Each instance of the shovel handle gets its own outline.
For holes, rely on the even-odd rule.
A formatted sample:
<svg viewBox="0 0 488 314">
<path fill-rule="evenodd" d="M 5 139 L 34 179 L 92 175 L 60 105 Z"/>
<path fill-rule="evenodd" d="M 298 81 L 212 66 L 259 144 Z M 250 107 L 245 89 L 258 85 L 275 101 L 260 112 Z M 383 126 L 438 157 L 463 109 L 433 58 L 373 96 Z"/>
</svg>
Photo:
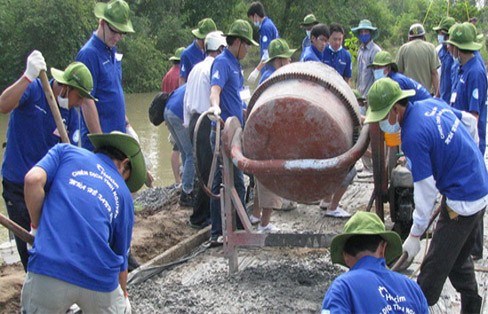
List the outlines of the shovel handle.
<svg viewBox="0 0 488 314">
<path fill-rule="evenodd" d="M 25 242 L 30 244 L 32 245 L 34 241 L 34 236 L 29 233 L 29 232 L 19 225 L 2 214 L 0 214 L 0 224 L 4 226 L 11 231 L 19 238 Z"/>
<path fill-rule="evenodd" d="M 49 82 L 46 71 L 42 70 L 39 75 L 43 88 L 45 94 L 48 102 L 59 133 L 61 138 L 61 143 L 70 143 L 69 138 L 62 120 L 60 112 Z"/>
</svg>

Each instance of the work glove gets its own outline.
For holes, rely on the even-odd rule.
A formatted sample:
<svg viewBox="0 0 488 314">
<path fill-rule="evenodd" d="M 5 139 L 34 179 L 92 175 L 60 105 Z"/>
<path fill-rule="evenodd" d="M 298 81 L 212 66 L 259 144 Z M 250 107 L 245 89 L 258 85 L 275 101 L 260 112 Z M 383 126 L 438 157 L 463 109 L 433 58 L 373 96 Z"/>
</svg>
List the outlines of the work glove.
<svg viewBox="0 0 488 314">
<path fill-rule="evenodd" d="M 132 313 L 131 306 L 128 295 L 124 297 L 126 298 L 125 299 L 126 307 L 124 313 L 126 314 L 130 314 Z"/>
<path fill-rule="evenodd" d="M 31 224 L 30 228 L 30 232 L 29 233 L 35 238 L 37 231 L 37 227 L 35 227 L 35 226 Z M 27 243 L 27 248 L 28 250 L 32 249 L 32 245 L 29 243 Z"/>
<path fill-rule="evenodd" d="M 252 83 L 254 83 L 257 79 L 259 75 L 259 71 L 256 67 L 250 74 L 248 77 L 248 81 Z"/>
<path fill-rule="evenodd" d="M 216 122 L 220 118 L 221 110 L 219 106 L 211 106 L 208 110 L 209 116 L 208 114 L 209 119 Z"/>
<path fill-rule="evenodd" d="M 37 50 L 34 50 L 29 56 L 27 60 L 26 71 L 25 69 L 24 76 L 30 82 L 31 82 L 38 77 L 41 70 L 47 71 L 45 60 L 41 53 Z"/>
<path fill-rule="evenodd" d="M 407 258 L 407 262 L 411 263 L 420 250 L 420 237 L 409 234 L 409 235 L 403 245 L 403 252 L 405 252 L 408 254 Z"/>
</svg>

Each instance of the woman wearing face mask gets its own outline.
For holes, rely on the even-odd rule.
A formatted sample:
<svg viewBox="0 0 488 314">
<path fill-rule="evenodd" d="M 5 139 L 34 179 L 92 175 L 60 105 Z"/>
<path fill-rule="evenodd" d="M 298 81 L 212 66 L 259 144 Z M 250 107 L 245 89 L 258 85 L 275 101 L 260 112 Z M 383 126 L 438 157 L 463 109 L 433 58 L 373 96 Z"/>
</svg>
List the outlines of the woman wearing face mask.
<svg viewBox="0 0 488 314">
<path fill-rule="evenodd" d="M 417 101 L 426 99 L 432 97 L 425 87 L 424 87 L 419 83 L 412 79 L 398 72 L 398 68 L 390 53 L 386 51 L 382 51 L 377 53 L 372 63 L 368 67 L 373 69 L 373 73 L 375 81 L 385 77 L 388 77 L 397 82 L 402 90 L 415 90 L 416 94 L 410 97 L 412 101 Z M 396 133 L 394 132 L 388 132 L 391 133 Z"/>
<path fill-rule="evenodd" d="M 373 62 L 375 56 L 381 49 L 374 41 L 379 35 L 378 29 L 372 25 L 371 21 L 365 19 L 360 21 L 358 27 L 350 29 L 360 41 L 361 45 L 358 50 L 357 59 L 358 72 L 355 86 L 360 92 L 362 97 L 366 97 L 370 87 L 374 83 L 373 70 L 367 67 Z"/>
</svg>

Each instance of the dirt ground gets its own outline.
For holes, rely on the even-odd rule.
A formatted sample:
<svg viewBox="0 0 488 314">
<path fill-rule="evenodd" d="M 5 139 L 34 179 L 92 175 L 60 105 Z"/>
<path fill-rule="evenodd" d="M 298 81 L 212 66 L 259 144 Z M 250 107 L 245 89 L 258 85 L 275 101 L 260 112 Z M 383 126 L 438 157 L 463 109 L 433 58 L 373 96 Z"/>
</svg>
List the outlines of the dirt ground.
<svg viewBox="0 0 488 314">
<path fill-rule="evenodd" d="M 134 255 L 140 263 L 144 263 L 183 240 L 197 232 L 197 230 L 190 228 L 187 224 L 188 217 L 191 213 L 191 208 L 181 207 L 177 204 L 178 194 L 173 190 L 165 188 L 153 188 L 155 189 L 145 190 L 138 195 L 135 202 L 136 209 L 142 209 L 137 212 L 133 234 L 132 249 Z M 20 262 L 10 265 L 0 265 L 0 313 L 16 313 L 20 312 L 20 294 L 24 278 L 24 272 L 21 264 Z"/>
</svg>

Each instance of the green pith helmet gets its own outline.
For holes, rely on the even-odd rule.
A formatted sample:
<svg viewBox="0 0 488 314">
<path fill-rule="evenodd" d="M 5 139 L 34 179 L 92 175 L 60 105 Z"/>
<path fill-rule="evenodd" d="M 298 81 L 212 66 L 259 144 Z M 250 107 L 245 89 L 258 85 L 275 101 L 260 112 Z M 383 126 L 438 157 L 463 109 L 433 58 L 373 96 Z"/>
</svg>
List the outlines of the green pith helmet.
<svg viewBox="0 0 488 314">
<path fill-rule="evenodd" d="M 265 62 L 265 63 L 269 63 L 270 62 L 276 58 L 290 58 L 297 49 L 290 49 L 287 43 L 284 39 L 278 38 L 273 40 L 272 40 L 268 48 L 268 51 L 269 57 Z"/>
<path fill-rule="evenodd" d="M 180 61 L 181 57 L 182 54 L 185 48 L 186 47 L 180 47 L 176 49 L 173 56 L 168 59 L 171 61 Z"/>
<path fill-rule="evenodd" d="M 251 25 L 247 21 L 240 19 L 238 19 L 233 22 L 230 27 L 229 32 L 224 35 L 226 36 L 230 36 L 235 37 L 246 40 L 248 42 L 255 46 L 260 46 L 257 42 L 253 40 L 253 31 Z"/>
<path fill-rule="evenodd" d="M 425 35 L 425 29 L 422 24 L 418 23 L 415 23 L 411 25 L 409 29 L 408 36 L 410 38 L 414 38 L 421 37 Z"/>
<path fill-rule="evenodd" d="M 473 24 L 467 22 L 463 23 L 457 23 L 452 26 L 449 30 L 449 38 L 445 43 L 450 44 L 462 50 L 475 51 L 481 49 L 481 44 L 476 42 L 476 31 L 475 27 L 469 25 Z"/>
<path fill-rule="evenodd" d="M 97 99 L 93 97 L 90 93 L 93 88 L 93 81 L 92 76 L 89 70 L 83 63 L 79 62 L 72 62 L 64 71 L 53 68 L 51 68 L 51 74 L 56 81 L 60 83 L 77 89 L 84 98 L 89 98 L 96 101 Z"/>
<path fill-rule="evenodd" d="M 129 18 L 130 14 L 130 10 L 129 6 L 125 1 L 121 0 L 113 0 L 108 3 L 99 2 L 95 6 L 94 12 L 96 17 L 104 20 L 114 27 L 119 31 L 129 33 L 133 33 L 134 31 L 132 24 Z"/>
<path fill-rule="evenodd" d="M 359 36 L 360 30 L 364 29 L 372 31 L 371 32 L 371 37 L 373 40 L 377 38 L 379 34 L 377 27 L 372 26 L 372 22 L 366 19 L 364 19 L 360 21 L 357 27 L 351 29 L 355 36 L 359 38 Z"/>
<path fill-rule="evenodd" d="M 391 65 L 391 67 L 394 72 L 398 72 L 398 67 L 395 61 L 392 56 L 389 52 L 383 50 L 377 53 L 374 58 L 373 63 L 372 63 L 367 67 L 379 66 L 383 67 L 384 66 Z"/>
<path fill-rule="evenodd" d="M 344 226 L 343 232 L 332 239 L 330 249 L 331 259 L 333 263 L 337 263 L 347 267 L 347 266 L 343 257 L 344 246 L 349 239 L 354 236 L 366 236 L 377 235 L 382 237 L 387 243 L 385 254 L 385 261 L 389 264 L 396 258 L 402 254 L 402 244 L 400 236 L 395 231 L 387 231 L 384 224 L 378 216 L 377 214 L 370 212 L 358 211 L 348 220 Z"/>
<path fill-rule="evenodd" d="M 303 27 L 309 27 L 315 25 L 319 23 L 314 14 L 309 14 L 304 17 L 303 22 L 302 22 L 299 24 Z"/>
<path fill-rule="evenodd" d="M 415 95 L 415 90 L 401 90 L 401 89 L 398 83 L 389 78 L 382 78 L 373 83 L 367 95 L 369 105 L 364 123 L 371 123 L 378 122 L 384 119 L 392 108 L 399 100 Z"/>
<path fill-rule="evenodd" d="M 206 35 L 211 32 L 217 30 L 217 28 L 215 22 L 210 18 L 206 18 L 201 20 L 198 24 L 197 29 L 192 30 L 192 33 L 196 38 L 201 39 L 205 39 Z"/>
<path fill-rule="evenodd" d="M 130 175 L 126 182 L 128 189 L 133 193 L 139 190 L 146 180 L 146 167 L 144 158 L 139 144 L 134 138 L 127 134 L 118 131 L 114 131 L 110 133 L 96 134 L 88 134 L 88 137 L 96 150 L 106 146 L 113 147 L 119 150 L 129 159 L 131 167 Z"/>
<path fill-rule="evenodd" d="M 441 30 L 446 32 L 447 33 L 451 27 L 455 24 L 455 19 L 451 17 L 444 17 L 440 22 L 438 26 L 434 27 L 433 28 L 434 31 L 439 31 Z"/>
</svg>

